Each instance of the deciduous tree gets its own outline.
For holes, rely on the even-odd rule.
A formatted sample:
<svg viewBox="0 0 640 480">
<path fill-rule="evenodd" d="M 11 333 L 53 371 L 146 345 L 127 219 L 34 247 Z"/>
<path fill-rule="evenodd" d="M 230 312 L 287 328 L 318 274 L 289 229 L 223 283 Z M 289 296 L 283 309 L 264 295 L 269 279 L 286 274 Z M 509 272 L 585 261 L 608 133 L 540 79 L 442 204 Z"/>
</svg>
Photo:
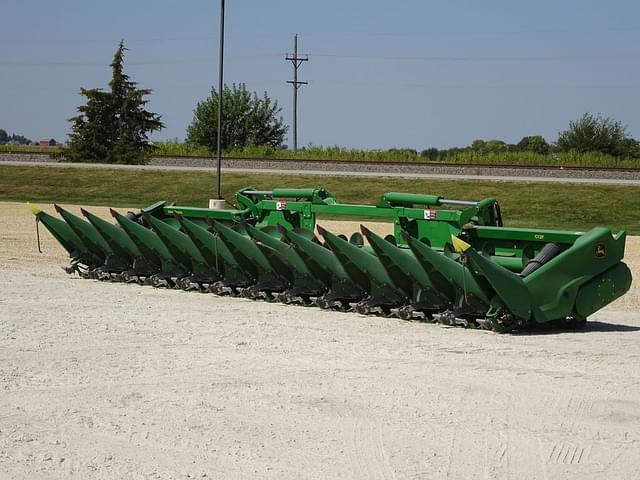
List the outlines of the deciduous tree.
<svg viewBox="0 0 640 480">
<path fill-rule="evenodd" d="M 250 93 L 244 83 L 238 85 L 233 84 L 231 88 L 224 86 L 222 98 L 224 115 L 221 142 L 222 149 L 229 149 L 242 148 L 246 146 L 261 146 L 282 147 L 287 128 L 284 124 L 282 117 L 278 116 L 281 110 L 276 101 L 272 101 L 265 92 L 261 98 L 254 92 Z M 187 130 L 187 143 L 204 146 L 213 151 L 217 148 L 217 118 L 218 104 L 220 97 L 216 90 L 212 89 L 209 97 L 198 103 L 194 111 L 194 118 Z"/>
<path fill-rule="evenodd" d="M 604 117 L 600 114 L 594 115 L 586 113 L 577 120 L 570 122 L 568 129 L 560 133 L 557 143 L 558 148 L 562 151 L 593 152 L 599 152 L 618 157 L 631 156 L 636 153 L 637 142 L 628 135 L 626 127 L 621 122 L 608 117 Z"/>
<path fill-rule="evenodd" d="M 532 136 L 527 136 L 523 137 L 517 145 L 517 150 L 522 151 L 529 151 L 540 154 L 547 154 L 551 152 L 551 147 L 544 137 L 537 135 Z"/>
</svg>

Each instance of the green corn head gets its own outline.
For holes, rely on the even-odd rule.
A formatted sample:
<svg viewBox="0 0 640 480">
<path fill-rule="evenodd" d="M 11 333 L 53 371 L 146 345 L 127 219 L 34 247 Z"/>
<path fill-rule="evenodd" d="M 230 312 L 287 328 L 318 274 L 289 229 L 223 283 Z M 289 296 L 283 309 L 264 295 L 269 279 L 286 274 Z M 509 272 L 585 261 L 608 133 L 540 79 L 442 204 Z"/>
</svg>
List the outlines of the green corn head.
<svg viewBox="0 0 640 480">
<path fill-rule="evenodd" d="M 632 276 L 623 259 L 626 233 L 614 234 L 602 226 L 585 233 L 504 227 L 498 203 L 490 198 L 477 202 L 445 199 L 439 196 L 398 193 L 385 193 L 376 205 L 342 204 L 325 189 L 277 189 L 262 192 L 247 187 L 236 194 L 238 209 L 220 210 L 173 206 L 160 201 L 136 214 L 112 212 L 114 225 L 82 209 L 83 219 L 55 205 L 62 220 L 32 207 L 34 214 L 68 252 L 72 263 L 67 270 L 91 278 L 243 296 L 256 299 L 357 311 L 364 314 L 393 315 L 404 318 L 491 329 L 502 332 L 543 324 L 572 328 L 583 325 L 588 317 L 629 290 Z M 393 222 L 393 234 L 383 238 L 364 226 L 349 238 L 334 234 L 316 224 L 317 215 L 350 219 L 363 218 Z"/>
</svg>

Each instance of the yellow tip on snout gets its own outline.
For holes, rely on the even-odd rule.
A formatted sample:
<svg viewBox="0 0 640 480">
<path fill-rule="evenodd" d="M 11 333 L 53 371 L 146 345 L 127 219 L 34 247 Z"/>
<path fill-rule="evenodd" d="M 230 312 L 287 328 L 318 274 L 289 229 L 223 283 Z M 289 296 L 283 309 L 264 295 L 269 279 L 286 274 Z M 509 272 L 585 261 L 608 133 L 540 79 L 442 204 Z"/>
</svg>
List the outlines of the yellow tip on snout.
<svg viewBox="0 0 640 480">
<path fill-rule="evenodd" d="M 451 239 L 453 244 L 454 250 L 459 253 L 463 253 L 471 247 L 471 245 L 464 241 L 453 235 L 451 235 Z"/>
<path fill-rule="evenodd" d="M 37 216 L 38 214 L 42 212 L 43 211 L 36 206 L 31 204 L 32 203 L 27 202 L 27 206 L 33 214 Z"/>
</svg>

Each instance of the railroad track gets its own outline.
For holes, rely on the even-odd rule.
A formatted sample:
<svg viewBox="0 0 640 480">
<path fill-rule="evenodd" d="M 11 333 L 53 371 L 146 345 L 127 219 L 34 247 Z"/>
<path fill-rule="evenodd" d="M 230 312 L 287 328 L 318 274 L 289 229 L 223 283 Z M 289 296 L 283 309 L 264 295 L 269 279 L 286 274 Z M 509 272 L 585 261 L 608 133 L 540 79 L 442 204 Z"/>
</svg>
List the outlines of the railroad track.
<svg viewBox="0 0 640 480">
<path fill-rule="evenodd" d="M 337 160 L 295 160 L 279 158 L 228 158 L 223 159 L 223 170 L 229 172 L 267 171 L 276 174 L 352 176 L 385 176 L 411 178 L 430 178 L 556 182 L 567 181 L 577 183 L 602 183 L 640 185 L 640 168 L 612 167 L 510 165 L 500 164 L 477 164 L 420 162 Z M 142 166 L 66 163 L 53 160 L 44 154 L 23 155 L 0 153 L 0 165 L 35 165 L 86 168 L 107 168 L 208 171 L 215 167 L 215 159 L 202 157 L 180 157 L 160 156 L 152 157 L 148 165 Z"/>
<path fill-rule="evenodd" d="M 640 173 L 640 168 L 620 167 L 578 166 L 541 165 L 500 164 L 478 163 L 471 164 L 465 163 L 397 161 L 369 161 L 333 159 L 292 159 L 268 157 L 225 157 L 222 161 L 233 162 L 273 162 L 290 164 L 311 163 L 317 164 L 346 165 L 353 167 L 385 168 L 390 167 L 408 168 L 412 167 L 419 168 L 449 168 L 482 169 L 488 170 L 495 169 L 534 170 L 569 171 L 618 172 L 627 172 Z M 154 159 L 179 158 L 190 160 L 203 157 L 185 157 L 155 156 Z"/>
<path fill-rule="evenodd" d="M 490 180 L 540 181 L 555 182 L 568 181 L 580 183 L 640 184 L 640 169 L 629 168 L 593 167 L 568 167 L 554 166 L 546 167 L 526 165 L 450 164 L 431 162 L 408 162 L 386 161 L 375 162 L 350 160 L 300 160 L 257 158 L 224 158 L 222 167 L 225 171 L 234 172 L 258 170 L 281 174 L 330 175 L 339 176 L 384 176 L 414 178 L 434 178 Z M 155 157 L 150 165 L 169 167 L 186 167 L 185 158 L 166 157 Z M 196 159 L 190 158 L 188 163 L 194 167 L 211 168 L 216 164 L 214 159 Z"/>
</svg>

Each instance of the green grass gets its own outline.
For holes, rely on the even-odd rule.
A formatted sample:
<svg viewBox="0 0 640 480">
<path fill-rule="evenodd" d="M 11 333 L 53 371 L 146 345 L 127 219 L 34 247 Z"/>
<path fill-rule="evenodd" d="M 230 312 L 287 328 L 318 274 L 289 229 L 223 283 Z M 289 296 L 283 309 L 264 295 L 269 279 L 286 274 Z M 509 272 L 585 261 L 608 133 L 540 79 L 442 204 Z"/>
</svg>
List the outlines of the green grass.
<svg viewBox="0 0 640 480">
<path fill-rule="evenodd" d="M 519 152 L 508 151 L 502 152 L 484 152 L 469 150 L 460 150 L 443 154 L 436 163 L 446 164 L 451 163 L 474 165 L 475 164 L 502 165 L 548 166 L 640 168 L 640 159 L 628 158 L 619 158 L 596 152 L 565 152 L 545 155 L 527 151 Z M 365 150 L 337 147 L 309 146 L 297 152 L 263 146 L 249 146 L 242 149 L 224 151 L 225 157 L 236 158 L 268 158 L 290 160 L 299 160 L 342 161 L 347 160 L 367 162 L 388 161 L 411 163 L 430 161 L 428 158 L 411 149 Z M 190 145 L 173 141 L 156 141 L 152 155 L 178 157 L 209 157 L 213 155 L 206 147 Z M 0 152 L 17 153 L 46 153 L 58 158 L 64 155 L 64 147 L 53 147 L 0 145 Z"/>
<path fill-rule="evenodd" d="M 449 198 L 475 200 L 494 196 L 501 204 L 506 225 L 513 226 L 578 230 L 586 230 L 595 226 L 608 226 L 615 230 L 624 229 L 630 234 L 640 235 L 640 187 L 630 186 L 542 183 L 434 180 L 389 178 L 359 178 L 253 174 L 225 174 L 223 178 L 223 196 L 230 200 L 238 189 L 250 185 L 259 189 L 268 189 L 276 187 L 308 187 L 323 186 L 336 195 L 341 202 L 370 204 L 376 202 L 382 193 L 389 191 L 438 194 Z M 88 205 L 107 205 L 117 207 L 144 207 L 158 200 L 165 200 L 191 206 L 206 206 L 215 189 L 215 175 L 199 172 L 172 172 L 101 170 L 47 167 L 17 167 L 0 165 L 0 200 L 48 203 L 59 202 Z"/>
<path fill-rule="evenodd" d="M 480 164 L 499 165 L 550 166 L 640 168 L 640 159 L 623 159 L 596 152 L 565 152 L 550 154 L 540 154 L 528 151 L 518 152 L 509 151 L 501 152 L 484 152 L 469 150 L 460 150 L 447 152 L 438 159 L 438 163 Z M 430 161 L 427 157 L 422 156 L 413 149 L 364 150 L 339 147 L 308 146 L 297 152 L 264 146 L 248 146 L 244 148 L 226 151 L 224 156 L 235 158 L 273 158 L 289 160 L 316 160 L 329 161 L 334 160 L 372 161 L 388 161 L 412 163 Z M 203 157 L 212 156 L 212 153 L 202 146 L 194 146 L 173 141 L 155 142 L 155 154 L 167 156 L 190 156 Z"/>
<path fill-rule="evenodd" d="M 553 154 L 540 154 L 526 151 L 522 152 L 483 152 L 468 150 L 445 153 L 435 163 L 446 164 L 450 163 L 461 164 L 515 165 L 536 166 L 618 167 L 640 167 L 640 161 L 636 159 L 621 159 L 597 152 L 564 152 Z M 248 157 L 311 160 L 350 160 L 366 162 L 389 161 L 409 163 L 428 162 L 433 161 L 410 149 L 366 150 L 349 149 L 338 147 L 317 147 L 313 146 L 297 152 L 286 150 L 276 150 L 264 147 L 248 147 L 244 149 L 225 152 L 226 156 L 238 158 Z"/>
<path fill-rule="evenodd" d="M 0 145 L 0 152 L 15 153 L 44 153 L 48 154 L 55 153 L 63 151 L 63 147 L 59 146 L 48 147 L 44 147 L 37 145 Z"/>
<path fill-rule="evenodd" d="M 154 154 L 162 156 L 179 156 L 210 157 L 213 155 L 207 147 L 171 141 L 159 141 L 154 143 Z"/>
</svg>

